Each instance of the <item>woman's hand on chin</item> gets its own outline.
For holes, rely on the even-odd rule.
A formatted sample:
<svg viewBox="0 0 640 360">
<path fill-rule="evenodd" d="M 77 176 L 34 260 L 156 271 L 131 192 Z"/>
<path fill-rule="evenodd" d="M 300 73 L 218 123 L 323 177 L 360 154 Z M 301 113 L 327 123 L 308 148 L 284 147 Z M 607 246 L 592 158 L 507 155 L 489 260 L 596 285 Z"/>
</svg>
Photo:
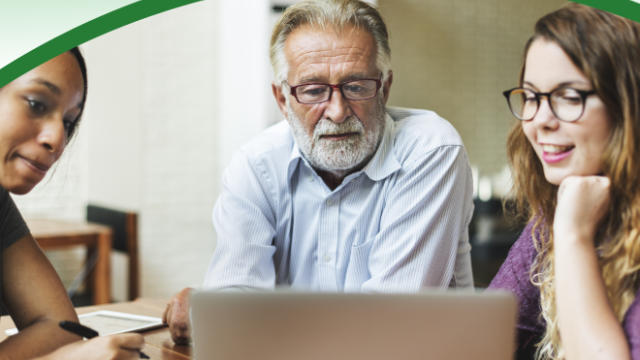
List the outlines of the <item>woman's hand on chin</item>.
<svg viewBox="0 0 640 360">
<path fill-rule="evenodd" d="M 600 176 L 572 176 L 564 179 L 560 185 L 553 227 L 554 237 L 554 268 L 558 325 L 566 360 L 605 359 L 631 359 L 630 350 L 625 333 L 610 304 L 600 269 L 594 241 L 597 231 L 609 209 L 610 197 L 610 179 Z"/>
<path fill-rule="evenodd" d="M 561 182 L 558 192 L 558 197 L 553 226 L 555 244 L 577 241 L 588 241 L 593 242 L 597 229 L 608 211 L 610 199 L 610 180 L 603 176 L 569 176 Z"/>
</svg>

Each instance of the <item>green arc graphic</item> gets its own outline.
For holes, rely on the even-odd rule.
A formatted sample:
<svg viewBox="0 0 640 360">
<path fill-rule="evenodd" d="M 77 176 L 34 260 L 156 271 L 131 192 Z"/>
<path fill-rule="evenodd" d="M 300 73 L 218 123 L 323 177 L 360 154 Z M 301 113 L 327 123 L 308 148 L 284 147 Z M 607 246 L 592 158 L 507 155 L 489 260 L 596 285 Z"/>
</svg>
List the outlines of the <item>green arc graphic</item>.
<svg viewBox="0 0 640 360">
<path fill-rule="evenodd" d="M 640 23 L 640 3 L 630 0 L 572 0 L 572 1 L 586 5 L 606 11 L 632 20 Z"/>
<path fill-rule="evenodd" d="M 101 16 L 75 28 L 43 44 L 34 49 L 0 69 L 0 87 L 4 86 L 18 77 L 54 57 L 88 41 L 118 28 L 159 13 L 204 0 L 141 0 L 113 11 Z"/>
</svg>

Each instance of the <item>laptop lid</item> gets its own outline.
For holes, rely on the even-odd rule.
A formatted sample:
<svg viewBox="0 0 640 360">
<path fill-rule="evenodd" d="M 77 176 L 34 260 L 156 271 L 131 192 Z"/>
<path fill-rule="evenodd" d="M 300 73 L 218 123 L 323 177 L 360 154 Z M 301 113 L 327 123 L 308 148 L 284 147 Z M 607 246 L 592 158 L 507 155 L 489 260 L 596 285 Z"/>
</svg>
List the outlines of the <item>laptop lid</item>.
<svg viewBox="0 0 640 360">
<path fill-rule="evenodd" d="M 448 292 L 409 294 L 361 294 L 268 292 L 197 292 L 192 298 L 192 318 L 195 360 L 245 360 L 250 359 L 273 360 L 352 360 L 357 359 L 378 360 L 400 359 L 503 360 L 512 359 L 514 354 L 516 305 L 514 298 L 507 293 L 492 293 L 476 294 Z"/>
</svg>

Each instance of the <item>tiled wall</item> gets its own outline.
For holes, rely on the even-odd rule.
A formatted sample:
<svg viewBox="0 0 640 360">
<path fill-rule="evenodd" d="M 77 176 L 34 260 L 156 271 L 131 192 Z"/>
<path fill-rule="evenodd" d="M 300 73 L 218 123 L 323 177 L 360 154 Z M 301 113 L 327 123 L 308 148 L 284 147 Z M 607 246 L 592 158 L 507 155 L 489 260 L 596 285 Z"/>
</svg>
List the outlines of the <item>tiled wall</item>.
<svg viewBox="0 0 640 360">
<path fill-rule="evenodd" d="M 468 151 L 470 162 L 478 167 L 481 175 L 491 175 L 499 172 L 506 163 L 505 147 L 506 137 L 512 118 L 502 95 L 502 91 L 515 87 L 522 62 L 524 45 L 532 33 L 535 21 L 545 14 L 561 7 L 567 1 L 561 0 L 378 0 L 379 7 L 387 19 L 391 34 L 392 60 L 394 79 L 389 105 L 430 109 L 435 111 L 452 123 L 461 135 Z"/>
<path fill-rule="evenodd" d="M 209 2 L 189 6 L 150 18 L 145 28 L 143 58 L 144 88 L 147 89 L 141 99 L 144 109 L 144 163 L 142 196 L 143 202 L 141 221 L 142 239 L 141 253 L 142 259 L 143 295 L 153 297 L 167 296 L 185 286 L 201 286 L 207 266 L 215 247 L 215 235 L 211 220 L 211 212 L 219 191 L 219 170 L 217 166 L 217 146 L 216 87 L 216 44 L 215 3 Z"/>
</svg>

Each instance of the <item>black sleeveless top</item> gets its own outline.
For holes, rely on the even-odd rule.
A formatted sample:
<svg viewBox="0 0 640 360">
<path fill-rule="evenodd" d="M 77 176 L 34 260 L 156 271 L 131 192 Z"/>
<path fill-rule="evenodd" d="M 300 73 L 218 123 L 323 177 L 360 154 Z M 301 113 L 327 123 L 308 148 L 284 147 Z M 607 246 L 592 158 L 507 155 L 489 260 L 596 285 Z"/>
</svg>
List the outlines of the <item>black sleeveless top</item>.
<svg viewBox="0 0 640 360">
<path fill-rule="evenodd" d="M 8 192 L 0 186 L 0 249 L 2 252 L 21 238 L 29 233 L 29 230 L 11 197 Z M 0 255 L 0 301 L 2 301 L 2 291 L 3 281 L 2 273 L 3 266 L 1 253 Z"/>
</svg>

